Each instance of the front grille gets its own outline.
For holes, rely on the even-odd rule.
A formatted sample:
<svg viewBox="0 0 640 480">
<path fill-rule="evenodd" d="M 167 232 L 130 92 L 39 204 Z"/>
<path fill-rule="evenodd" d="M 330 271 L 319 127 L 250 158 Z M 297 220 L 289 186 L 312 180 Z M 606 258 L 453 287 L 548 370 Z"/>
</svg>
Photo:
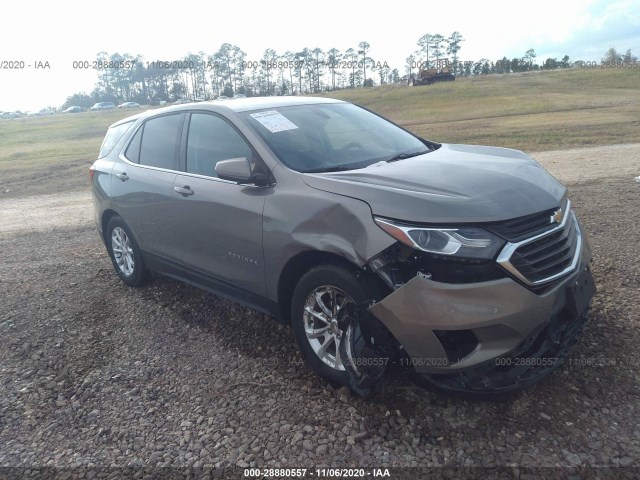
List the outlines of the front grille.
<svg viewBox="0 0 640 480">
<path fill-rule="evenodd" d="M 487 229 L 511 242 L 518 242 L 524 239 L 533 237 L 554 228 L 558 224 L 551 223 L 550 219 L 558 209 L 557 207 L 545 211 L 509 220 L 486 225 Z M 568 205 L 566 199 L 562 206 L 563 211 L 567 211 Z"/>
<path fill-rule="evenodd" d="M 557 208 L 546 211 L 494 224 L 488 225 L 487 229 L 511 242 L 516 242 L 536 235 L 552 228 L 553 226 L 549 220 Z"/>
<path fill-rule="evenodd" d="M 563 223 L 546 233 L 539 234 L 529 239 L 514 243 L 508 243 L 498 257 L 498 263 L 524 283 L 530 286 L 535 286 L 546 284 L 563 276 L 574 270 L 576 266 L 581 247 L 581 235 L 577 221 L 567 204 L 567 210 Z"/>
<path fill-rule="evenodd" d="M 578 239 L 575 219 L 571 218 L 564 229 L 543 237 L 536 241 L 520 246 L 511 257 L 511 263 L 530 283 L 535 284 L 566 270 L 572 263 L 576 251 Z"/>
</svg>

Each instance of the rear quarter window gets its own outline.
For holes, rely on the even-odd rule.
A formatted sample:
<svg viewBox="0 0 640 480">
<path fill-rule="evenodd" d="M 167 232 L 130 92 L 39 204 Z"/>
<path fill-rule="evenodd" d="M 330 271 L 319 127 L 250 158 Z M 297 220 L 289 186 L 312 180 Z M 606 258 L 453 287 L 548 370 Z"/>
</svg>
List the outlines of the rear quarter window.
<svg viewBox="0 0 640 480">
<path fill-rule="evenodd" d="M 109 128 L 101 146 L 98 158 L 102 158 L 108 155 L 112 151 L 114 147 L 123 136 L 129 128 L 133 125 L 134 121 L 132 121 L 113 126 Z"/>
</svg>

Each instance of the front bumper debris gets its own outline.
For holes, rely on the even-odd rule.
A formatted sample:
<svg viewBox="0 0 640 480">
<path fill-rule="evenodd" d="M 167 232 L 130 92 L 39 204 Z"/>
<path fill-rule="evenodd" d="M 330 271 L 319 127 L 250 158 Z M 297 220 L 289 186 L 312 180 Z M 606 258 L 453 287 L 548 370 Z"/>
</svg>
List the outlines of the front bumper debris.
<svg viewBox="0 0 640 480">
<path fill-rule="evenodd" d="M 516 349 L 508 354 L 500 356 L 489 362 L 452 374 L 423 375 L 423 378 L 440 390 L 456 393 L 488 393 L 495 394 L 506 393 L 532 385 L 562 365 L 570 350 L 577 341 L 584 326 L 588 320 L 586 311 L 576 318 L 566 308 L 548 323 L 525 339 Z"/>
<path fill-rule="evenodd" d="M 581 250 L 577 270 L 540 294 L 535 293 L 511 278 L 505 278 L 477 283 L 455 284 L 436 282 L 422 276 L 416 276 L 370 308 L 369 312 L 384 324 L 403 347 L 408 356 L 407 365 L 414 367 L 415 371 L 452 390 L 506 390 L 532 383 L 559 366 L 568 349 L 575 343 L 586 320 L 585 311 L 596 289 L 588 265 L 592 255 L 588 247 Z"/>
</svg>

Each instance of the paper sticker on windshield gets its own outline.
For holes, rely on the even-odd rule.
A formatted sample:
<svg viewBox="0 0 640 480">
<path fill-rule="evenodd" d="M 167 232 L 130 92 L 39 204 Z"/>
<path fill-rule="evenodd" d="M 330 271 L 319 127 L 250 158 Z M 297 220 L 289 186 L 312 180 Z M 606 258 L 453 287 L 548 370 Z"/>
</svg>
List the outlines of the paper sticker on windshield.
<svg viewBox="0 0 640 480">
<path fill-rule="evenodd" d="M 272 133 L 295 129 L 299 128 L 293 123 L 277 111 L 276 110 L 267 111 L 251 114 L 250 115 L 259 122 Z"/>
</svg>

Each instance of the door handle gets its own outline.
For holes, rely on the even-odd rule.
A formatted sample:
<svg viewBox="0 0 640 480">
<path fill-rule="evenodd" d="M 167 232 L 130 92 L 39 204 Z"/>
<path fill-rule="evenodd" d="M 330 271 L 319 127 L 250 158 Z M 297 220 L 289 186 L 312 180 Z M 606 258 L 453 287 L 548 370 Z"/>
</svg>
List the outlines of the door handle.
<svg viewBox="0 0 640 480">
<path fill-rule="evenodd" d="M 129 179 L 128 175 L 124 172 L 120 172 L 115 175 L 117 178 L 124 182 L 128 180 Z"/>
<path fill-rule="evenodd" d="M 191 187 L 187 186 L 180 187 L 175 185 L 174 190 L 184 196 L 187 196 L 195 194 L 193 193 L 195 192 L 189 188 Z"/>
</svg>

